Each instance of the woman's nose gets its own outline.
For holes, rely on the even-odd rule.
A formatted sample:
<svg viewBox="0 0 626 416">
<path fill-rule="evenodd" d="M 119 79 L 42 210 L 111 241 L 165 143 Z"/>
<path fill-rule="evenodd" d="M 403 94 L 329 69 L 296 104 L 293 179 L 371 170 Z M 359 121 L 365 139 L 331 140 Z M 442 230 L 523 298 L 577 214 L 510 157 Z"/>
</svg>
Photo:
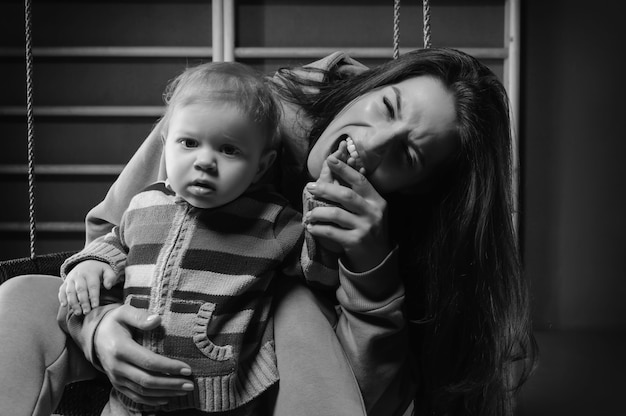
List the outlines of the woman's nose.
<svg viewBox="0 0 626 416">
<path fill-rule="evenodd" d="M 368 162 L 376 167 L 384 157 L 388 151 L 398 140 L 398 136 L 394 131 L 387 130 L 377 132 L 371 136 L 367 140 L 363 142 L 363 150 L 367 157 Z"/>
</svg>

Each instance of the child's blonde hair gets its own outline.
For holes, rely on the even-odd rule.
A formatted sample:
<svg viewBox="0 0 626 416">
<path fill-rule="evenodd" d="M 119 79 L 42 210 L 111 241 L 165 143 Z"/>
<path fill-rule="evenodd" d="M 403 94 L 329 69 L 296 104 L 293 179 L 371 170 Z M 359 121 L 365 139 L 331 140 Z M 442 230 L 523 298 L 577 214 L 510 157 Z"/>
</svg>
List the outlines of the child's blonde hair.
<svg viewBox="0 0 626 416">
<path fill-rule="evenodd" d="M 220 103 L 233 106 L 240 110 L 262 129 L 263 135 L 266 139 L 266 148 L 274 149 L 278 147 L 278 126 L 280 118 L 280 111 L 271 91 L 262 75 L 248 66 L 234 62 L 215 62 L 202 64 L 187 69 L 168 84 L 163 95 L 167 107 L 162 120 L 163 133 L 167 132 L 169 121 L 174 110 L 182 106 L 197 103 Z"/>
</svg>

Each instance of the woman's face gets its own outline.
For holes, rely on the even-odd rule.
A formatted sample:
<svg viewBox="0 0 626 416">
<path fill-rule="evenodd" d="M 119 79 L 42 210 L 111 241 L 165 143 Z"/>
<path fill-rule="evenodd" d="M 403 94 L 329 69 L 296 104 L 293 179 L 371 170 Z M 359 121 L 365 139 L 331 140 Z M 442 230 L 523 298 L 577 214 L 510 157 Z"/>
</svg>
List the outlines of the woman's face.
<svg viewBox="0 0 626 416">
<path fill-rule="evenodd" d="M 341 141 L 347 140 L 351 160 L 350 164 L 365 175 L 375 188 L 382 194 L 398 191 L 414 190 L 454 153 L 458 146 L 458 137 L 456 133 L 456 115 L 453 97 L 438 79 L 430 76 L 420 76 L 373 90 L 359 97 L 346 106 L 327 127 L 309 153 L 306 165 L 311 176 L 317 178 L 328 155 L 335 151 Z"/>
</svg>

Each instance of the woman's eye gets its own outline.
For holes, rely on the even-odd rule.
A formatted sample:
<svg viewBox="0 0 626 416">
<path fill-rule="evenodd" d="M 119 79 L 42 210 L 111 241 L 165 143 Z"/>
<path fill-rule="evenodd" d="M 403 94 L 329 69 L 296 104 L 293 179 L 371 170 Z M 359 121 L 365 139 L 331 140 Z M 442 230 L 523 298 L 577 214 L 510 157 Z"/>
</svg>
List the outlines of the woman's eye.
<svg viewBox="0 0 626 416">
<path fill-rule="evenodd" d="M 185 139 L 181 139 L 181 141 L 180 141 L 185 148 L 193 148 L 198 147 L 198 143 L 196 140 L 187 138 Z"/>
<path fill-rule="evenodd" d="M 419 159 L 419 158 L 416 151 L 411 146 L 407 145 L 405 147 L 405 154 L 408 162 L 410 166 L 414 166 L 418 163 Z"/>
<path fill-rule="evenodd" d="M 236 146 L 230 145 L 223 145 L 221 149 L 221 151 L 225 154 L 229 156 L 236 156 L 240 154 L 242 152 Z"/>
<path fill-rule="evenodd" d="M 383 97 L 383 102 L 386 109 L 389 117 L 391 118 L 395 118 L 395 110 L 391 102 L 387 97 Z"/>
</svg>

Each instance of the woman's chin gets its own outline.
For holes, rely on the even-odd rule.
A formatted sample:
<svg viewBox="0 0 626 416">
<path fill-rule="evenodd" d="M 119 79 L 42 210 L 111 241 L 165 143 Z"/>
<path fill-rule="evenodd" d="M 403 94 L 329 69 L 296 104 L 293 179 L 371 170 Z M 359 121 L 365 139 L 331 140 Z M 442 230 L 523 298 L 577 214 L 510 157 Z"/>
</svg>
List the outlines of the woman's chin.
<svg viewBox="0 0 626 416">
<path fill-rule="evenodd" d="M 319 178 L 321 171 L 322 164 L 325 159 L 322 159 L 317 157 L 313 157 L 310 154 L 307 160 L 307 167 L 308 173 L 312 180 L 316 180 Z"/>
</svg>

